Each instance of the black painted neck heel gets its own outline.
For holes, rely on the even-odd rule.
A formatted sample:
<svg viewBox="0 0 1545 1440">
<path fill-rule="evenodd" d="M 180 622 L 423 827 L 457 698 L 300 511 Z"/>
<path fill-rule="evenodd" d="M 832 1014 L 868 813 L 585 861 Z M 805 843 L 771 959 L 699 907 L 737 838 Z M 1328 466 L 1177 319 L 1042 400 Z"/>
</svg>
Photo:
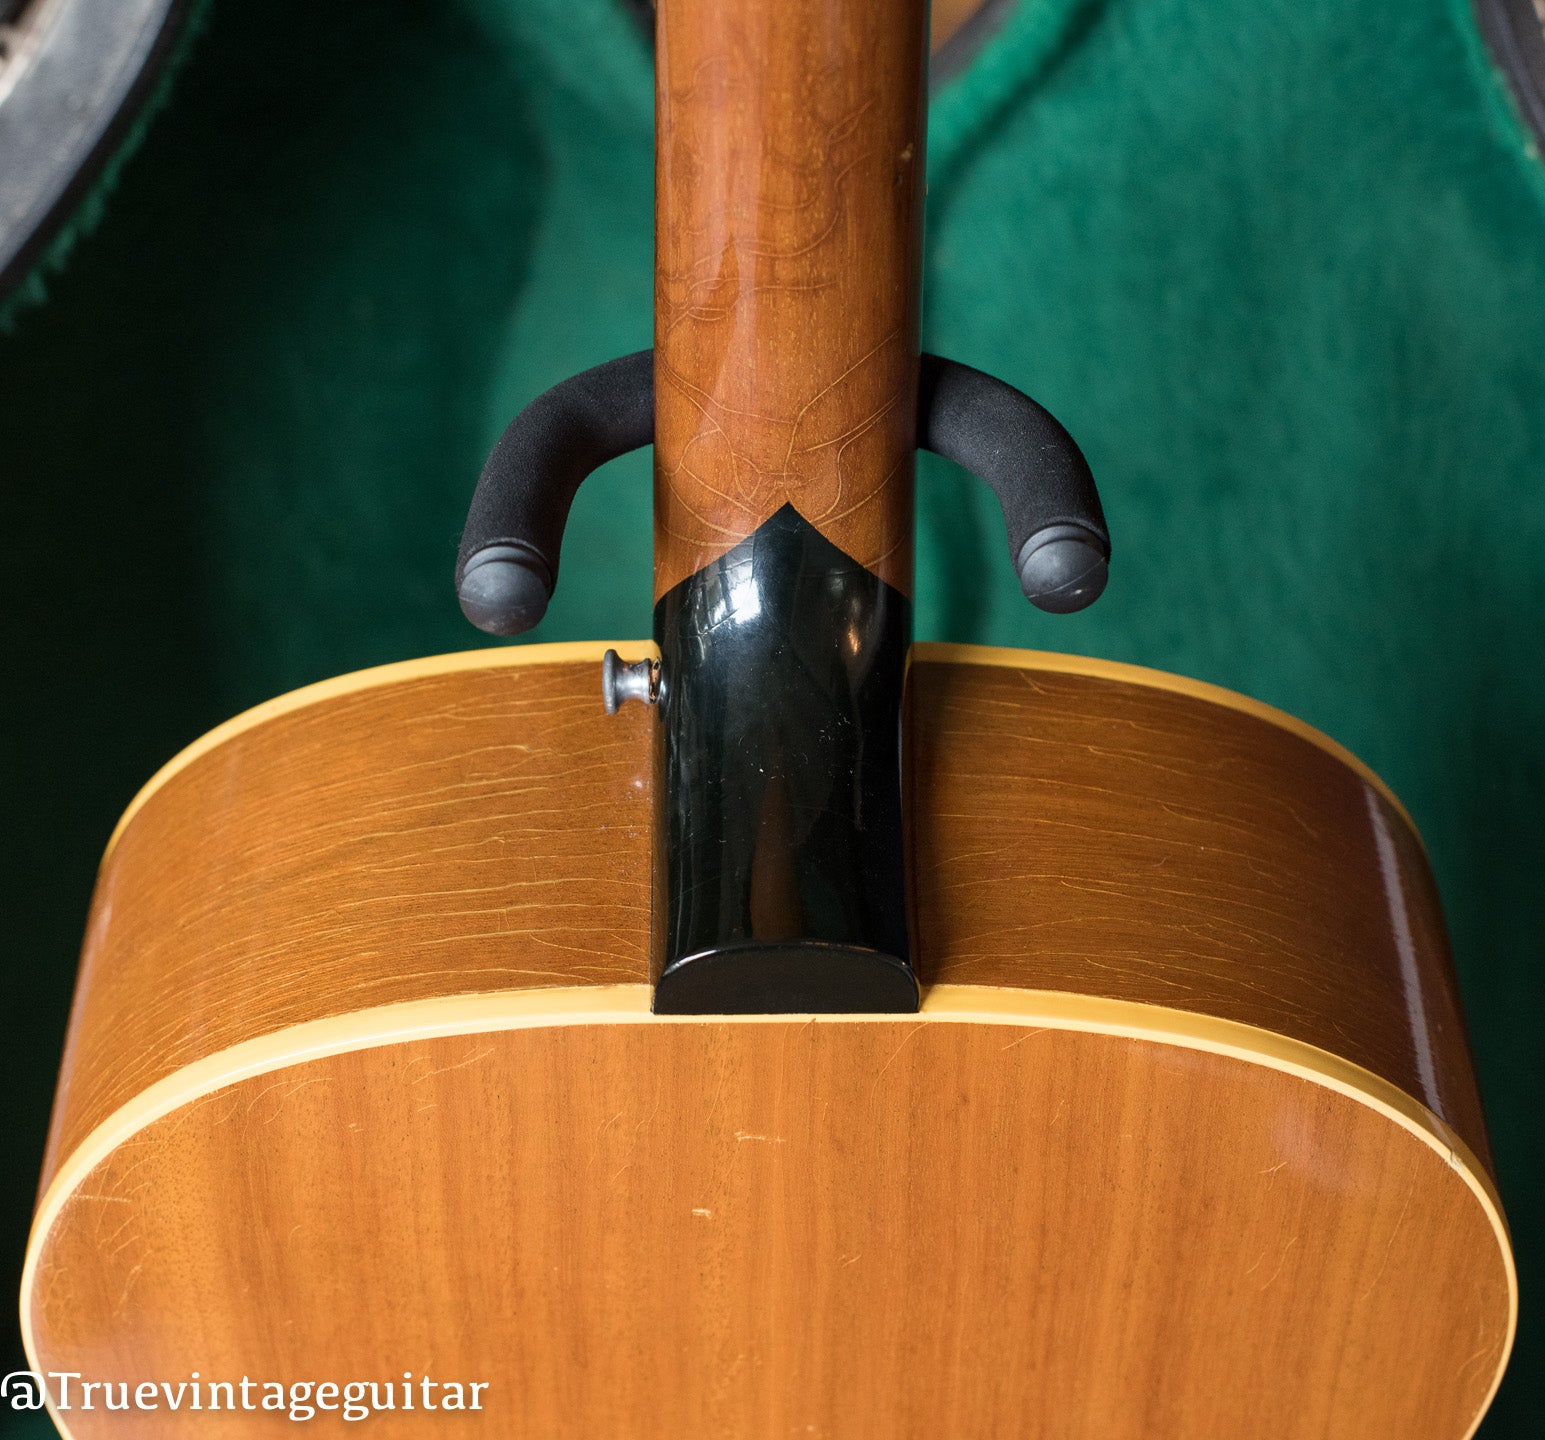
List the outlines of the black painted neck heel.
<svg viewBox="0 0 1545 1440">
<path fill-rule="evenodd" d="M 663 1014 L 912 1013 L 918 1010 L 919 994 L 913 971 L 907 961 L 877 951 L 811 941 L 736 943 L 679 958 L 662 974 L 655 991 L 654 1011 Z"/>
<path fill-rule="evenodd" d="M 664 596 L 655 609 L 655 630 L 661 653 L 663 845 L 657 846 L 656 1012 L 671 1014 L 915 1012 L 919 996 L 910 961 L 905 895 L 901 784 L 900 708 L 911 609 L 906 598 L 848 557 L 787 504 L 748 538 Z"/>
</svg>

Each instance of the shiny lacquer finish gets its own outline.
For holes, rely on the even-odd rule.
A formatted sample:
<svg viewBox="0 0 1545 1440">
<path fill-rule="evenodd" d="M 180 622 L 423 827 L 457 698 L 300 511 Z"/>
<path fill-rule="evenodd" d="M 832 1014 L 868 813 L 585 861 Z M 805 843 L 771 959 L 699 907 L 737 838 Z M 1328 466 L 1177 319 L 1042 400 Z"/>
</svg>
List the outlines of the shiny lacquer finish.
<svg viewBox="0 0 1545 1440">
<path fill-rule="evenodd" d="M 314 688 L 235 721 L 169 768 L 136 804 L 103 862 L 22 1297 L 33 1365 L 103 1378 L 385 1379 L 402 1371 L 489 1383 L 486 1433 L 517 1436 L 884 1435 L 1464 1437 L 1488 1401 L 1511 1340 L 1514 1280 L 1435 897 L 1418 841 L 1384 787 L 1321 736 L 1235 696 L 1125 667 L 1021 653 L 917 647 L 908 675 L 908 790 L 922 1011 L 916 1016 L 669 1018 L 648 1011 L 653 716 L 637 705 L 606 717 L 594 692 L 599 647 L 532 647 L 398 666 Z M 87 1413 L 58 1414 L 74 1436 L 256 1434 L 263 1416 Z M 383 1435 L 445 1434 L 450 1416 L 398 1412 L 369 1421 Z"/>
<path fill-rule="evenodd" d="M 663 765 L 655 1009 L 661 1013 L 906 1012 L 918 1007 L 906 915 L 900 743 L 900 706 L 910 607 L 904 597 L 831 544 L 789 504 L 747 538 L 666 595 L 657 608 Z"/>
</svg>

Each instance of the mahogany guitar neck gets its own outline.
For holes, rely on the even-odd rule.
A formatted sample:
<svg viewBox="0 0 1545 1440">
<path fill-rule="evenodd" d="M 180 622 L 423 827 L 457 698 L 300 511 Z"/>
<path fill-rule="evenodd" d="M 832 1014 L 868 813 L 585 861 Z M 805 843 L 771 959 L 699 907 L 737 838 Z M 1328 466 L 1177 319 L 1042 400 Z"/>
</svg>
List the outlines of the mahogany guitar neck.
<svg viewBox="0 0 1545 1440">
<path fill-rule="evenodd" d="M 657 21 L 655 452 L 655 627 L 662 658 L 663 789 L 670 837 L 660 853 L 656 1007 L 665 1010 L 915 1010 L 918 996 L 909 960 L 898 736 L 913 564 L 913 460 L 918 428 L 918 281 L 922 221 L 926 7 L 921 0 L 864 0 L 834 9 L 824 0 L 761 0 L 725 7 L 664 0 Z"/>
<path fill-rule="evenodd" d="M 657 21 L 655 583 L 657 600 L 750 536 L 787 505 L 837 550 L 905 596 L 912 592 L 913 464 L 917 430 L 919 278 L 924 168 L 925 4 L 918 0 L 867 0 L 834 8 L 825 0 L 762 0 L 733 6 L 662 0 Z"/>
</svg>

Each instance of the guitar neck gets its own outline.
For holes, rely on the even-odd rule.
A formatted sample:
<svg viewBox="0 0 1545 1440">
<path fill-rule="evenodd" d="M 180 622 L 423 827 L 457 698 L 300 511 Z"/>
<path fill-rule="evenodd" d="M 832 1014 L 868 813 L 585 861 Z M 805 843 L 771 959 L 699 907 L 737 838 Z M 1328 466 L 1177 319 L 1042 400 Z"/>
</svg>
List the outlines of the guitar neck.
<svg viewBox="0 0 1545 1440">
<path fill-rule="evenodd" d="M 658 600 L 789 504 L 838 549 L 901 593 L 910 593 L 924 151 L 927 13 L 923 0 L 749 0 L 731 6 L 660 0 L 657 31 L 655 595 Z"/>
<path fill-rule="evenodd" d="M 911 1010 L 918 1004 L 907 931 L 898 736 L 902 677 L 910 630 L 925 86 L 925 7 L 921 0 L 748 0 L 731 6 L 662 0 L 657 25 L 655 452 L 655 627 L 662 654 L 663 783 L 668 837 L 658 856 L 656 1006 L 663 1010 Z"/>
</svg>

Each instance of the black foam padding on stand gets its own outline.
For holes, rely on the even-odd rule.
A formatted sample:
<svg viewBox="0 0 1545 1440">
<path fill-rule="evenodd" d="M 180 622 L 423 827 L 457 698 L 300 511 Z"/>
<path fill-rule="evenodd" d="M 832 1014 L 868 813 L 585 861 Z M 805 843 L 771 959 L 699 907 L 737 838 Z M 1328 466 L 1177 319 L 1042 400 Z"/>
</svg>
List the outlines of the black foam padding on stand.
<svg viewBox="0 0 1545 1440">
<path fill-rule="evenodd" d="M 478 628 L 500 636 L 522 633 L 541 621 L 556 584 L 564 528 L 578 487 L 601 464 L 654 441 L 653 351 L 640 351 L 587 370 L 536 397 L 509 425 L 486 462 L 471 504 L 457 559 L 456 586 L 463 612 Z M 994 490 L 1002 506 L 1013 564 L 1027 598 L 1046 611 L 1065 612 L 1084 608 L 1103 591 L 1111 545 L 1091 470 L 1071 436 L 1044 408 L 1013 387 L 973 368 L 926 354 L 921 357 L 917 443 L 973 471 Z"/>
<path fill-rule="evenodd" d="M 539 622 L 555 587 L 564 528 L 579 484 L 601 464 L 654 441 L 653 351 L 645 350 L 593 367 L 537 396 L 509 425 L 486 461 L 473 497 L 458 554 L 455 585 L 465 614 L 480 628 L 495 634 L 519 634 Z"/>
<path fill-rule="evenodd" d="M 921 360 L 917 445 L 962 465 L 987 483 L 997 495 L 1004 515 L 1011 557 L 1028 599 L 1044 609 L 1060 612 L 1083 608 L 1102 591 L 1111 547 L 1104 514 L 1090 469 L 1073 438 L 1048 411 L 1013 386 L 970 367 L 924 353 Z"/>
</svg>

